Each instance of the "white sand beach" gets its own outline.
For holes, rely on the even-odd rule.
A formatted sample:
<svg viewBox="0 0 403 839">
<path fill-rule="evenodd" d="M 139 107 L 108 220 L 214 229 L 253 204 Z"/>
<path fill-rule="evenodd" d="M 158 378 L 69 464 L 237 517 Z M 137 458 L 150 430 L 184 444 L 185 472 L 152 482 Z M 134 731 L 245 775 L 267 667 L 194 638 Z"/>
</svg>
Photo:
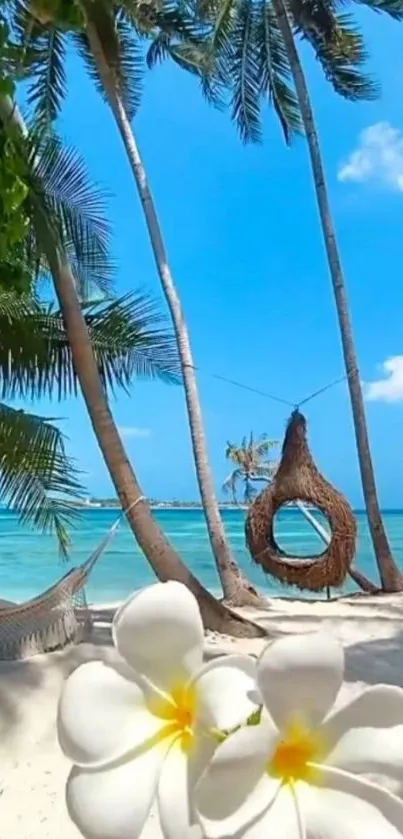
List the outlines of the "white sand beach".
<svg viewBox="0 0 403 839">
<path fill-rule="evenodd" d="M 56 705 L 63 681 L 70 672 L 82 662 L 93 659 L 113 660 L 115 653 L 110 644 L 110 626 L 114 607 L 92 607 L 96 627 L 92 644 L 85 643 L 62 652 L 35 657 L 24 662 L 0 664 L 0 836 L 16 839 L 78 839 L 79 833 L 69 821 L 64 805 L 64 784 L 70 767 L 58 748 L 55 727 Z M 348 696 L 360 691 L 364 685 L 382 682 L 403 686 L 403 596 L 394 595 L 380 598 L 365 597 L 347 598 L 329 602 L 276 599 L 269 600 L 267 612 L 247 612 L 253 618 L 266 626 L 271 638 L 291 633 L 307 633 L 320 629 L 338 637 L 345 647 L 347 664 L 344 684 L 339 700 L 342 705 Z M 240 641 L 217 635 L 206 635 L 206 657 L 228 652 L 242 651 L 256 656 L 267 641 Z M 144 833 L 144 839 L 160 839 L 155 819 L 151 815 Z"/>
</svg>

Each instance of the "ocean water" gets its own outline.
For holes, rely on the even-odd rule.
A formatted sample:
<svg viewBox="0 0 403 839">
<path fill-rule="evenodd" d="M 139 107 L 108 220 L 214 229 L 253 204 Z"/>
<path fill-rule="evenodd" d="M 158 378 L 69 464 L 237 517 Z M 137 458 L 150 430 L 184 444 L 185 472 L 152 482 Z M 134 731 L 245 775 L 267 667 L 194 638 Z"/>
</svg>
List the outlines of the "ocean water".
<svg viewBox="0 0 403 839">
<path fill-rule="evenodd" d="M 55 582 L 70 567 L 61 561 L 55 540 L 20 525 L 14 514 L 0 509 L 0 598 L 21 601 L 37 595 Z M 125 522 L 93 571 L 87 589 L 87 595 L 90 602 L 103 603 L 114 602 L 127 596 L 134 590 L 152 582 L 154 577 Z M 219 584 L 210 550 L 202 510 L 160 510 L 153 513 L 169 539 L 195 574 L 211 591 L 219 591 Z M 244 545 L 244 511 L 225 509 L 222 514 L 231 546 L 239 564 L 247 573 L 251 580 L 267 595 L 295 596 L 297 590 L 280 586 L 251 563 L 250 557 Z M 102 539 L 119 514 L 115 509 L 85 509 L 72 533 L 71 565 L 79 564 L 87 558 Z M 320 539 L 297 510 L 290 508 L 280 512 L 276 518 L 276 537 L 283 548 L 302 555 L 319 552 L 323 549 Z M 377 579 L 365 513 L 356 512 L 359 533 L 356 567 L 372 579 Z M 403 511 L 385 511 L 383 516 L 394 554 L 399 565 L 403 570 Z M 347 583 L 342 591 L 354 591 L 354 584 Z"/>
</svg>

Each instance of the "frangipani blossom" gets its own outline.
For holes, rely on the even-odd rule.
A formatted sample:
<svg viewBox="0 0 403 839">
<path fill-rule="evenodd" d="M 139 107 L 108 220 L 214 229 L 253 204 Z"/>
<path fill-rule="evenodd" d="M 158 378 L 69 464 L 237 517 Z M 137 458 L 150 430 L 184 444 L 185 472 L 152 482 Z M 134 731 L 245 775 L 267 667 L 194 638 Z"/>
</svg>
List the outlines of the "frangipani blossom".
<svg viewBox="0 0 403 839">
<path fill-rule="evenodd" d="M 237 839 L 376 839 L 400 839 L 403 835 L 403 801 L 357 773 L 378 774 L 403 781 L 403 690 L 389 686 L 370 687 L 340 711 L 331 711 L 342 683 L 344 668 L 343 650 L 332 637 L 316 634 L 288 637 L 274 642 L 264 650 L 257 664 L 257 682 L 264 706 L 260 723 L 235 732 L 219 746 L 195 789 L 195 807 L 203 833 L 207 839 L 230 837 Z"/>
<path fill-rule="evenodd" d="M 192 788 L 217 746 L 217 730 L 233 728 L 243 722 L 256 707 L 249 695 L 255 685 L 255 664 L 250 657 L 233 656 L 217 659 L 203 666 L 204 633 L 197 601 L 184 585 L 174 582 L 154 585 L 136 594 L 121 607 L 113 621 L 113 641 L 124 662 L 120 668 L 98 661 L 82 665 L 67 680 L 60 701 L 58 719 L 59 742 L 66 756 L 75 764 L 67 784 L 67 806 L 72 820 L 87 839 L 138 839 L 152 804 L 156 800 L 162 830 L 167 839 L 185 839 L 193 823 L 191 799 Z"/>
</svg>

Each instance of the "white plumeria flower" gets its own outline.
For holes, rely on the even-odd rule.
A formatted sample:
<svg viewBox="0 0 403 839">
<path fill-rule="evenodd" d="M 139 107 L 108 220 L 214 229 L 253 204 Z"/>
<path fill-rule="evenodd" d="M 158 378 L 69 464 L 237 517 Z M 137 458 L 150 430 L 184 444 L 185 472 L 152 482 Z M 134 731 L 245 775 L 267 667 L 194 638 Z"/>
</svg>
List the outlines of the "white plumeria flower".
<svg viewBox="0 0 403 839">
<path fill-rule="evenodd" d="M 372 686 L 339 711 L 331 711 L 343 680 L 344 656 L 342 648 L 331 636 L 316 634 L 290 637 L 276 641 L 264 650 L 257 664 L 257 682 L 264 706 L 260 724 L 239 729 L 219 746 L 196 787 L 195 806 L 202 831 L 207 839 L 234 837 L 238 839 L 377 839 L 400 839 L 403 835 L 403 801 L 363 776 L 367 773 L 403 780 L 403 690 L 390 686 Z"/>
<path fill-rule="evenodd" d="M 255 683 L 255 662 L 246 656 L 226 656 L 203 666 L 204 632 L 197 601 L 184 585 L 174 582 L 154 585 L 134 595 L 118 610 L 113 623 L 113 641 L 125 663 L 121 668 L 97 661 L 82 665 L 67 679 L 60 701 L 58 719 L 59 742 L 66 756 L 75 764 L 67 783 L 67 806 L 72 819 L 86 839 L 138 839 L 153 803 L 155 799 L 162 830 L 167 839 L 185 839 L 193 823 L 191 800 L 192 788 L 218 744 L 217 731 L 231 729 L 242 723 L 257 707 L 249 697 Z"/>
</svg>

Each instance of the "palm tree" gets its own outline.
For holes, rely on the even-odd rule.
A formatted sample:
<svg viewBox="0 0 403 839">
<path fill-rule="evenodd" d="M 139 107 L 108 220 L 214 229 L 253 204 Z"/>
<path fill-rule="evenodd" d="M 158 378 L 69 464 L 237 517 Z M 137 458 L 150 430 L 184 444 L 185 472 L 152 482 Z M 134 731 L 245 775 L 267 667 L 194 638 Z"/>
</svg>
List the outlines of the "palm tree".
<svg viewBox="0 0 403 839">
<path fill-rule="evenodd" d="M 62 317 L 53 305 L 41 304 L 38 295 L 38 256 L 33 251 L 33 231 L 27 224 L 24 209 L 25 190 L 11 176 L 16 170 L 16 161 L 10 159 L 10 148 L 0 133 L 3 190 L 0 196 L 1 217 L 0 250 L 0 498 L 16 511 L 23 521 L 30 521 L 44 530 L 55 531 L 64 554 L 69 544 L 67 528 L 75 519 L 76 509 L 70 502 L 83 494 L 74 462 L 66 454 L 64 436 L 54 422 L 30 412 L 12 408 L 13 400 L 37 400 L 44 396 L 61 399 L 77 394 L 77 379 Z M 131 294 L 122 299 L 83 305 L 83 311 L 102 382 L 111 392 L 117 387 L 126 388 L 134 376 L 159 377 L 168 381 L 179 381 L 177 355 L 172 335 L 162 326 L 163 320 L 152 300 L 141 294 Z M 47 185 L 47 194 L 56 212 L 68 223 L 77 247 L 75 269 L 85 291 L 99 242 L 90 225 L 86 227 L 85 201 L 97 203 L 97 193 L 91 195 L 85 184 L 85 175 L 81 162 L 74 153 L 52 144 L 46 161 L 42 158 L 42 175 Z M 69 182 L 69 170 L 74 170 L 75 180 Z M 107 257 L 103 266 L 105 282 L 108 263 Z"/>
<path fill-rule="evenodd" d="M 127 510 L 128 519 L 134 534 L 157 576 L 161 580 L 175 579 L 184 583 L 197 597 L 205 626 L 214 630 L 242 636 L 260 636 L 265 634 L 261 628 L 229 611 L 210 594 L 189 571 L 166 539 L 152 516 L 147 502 L 128 459 L 110 409 L 106 391 L 77 292 L 81 256 L 68 213 L 55 213 L 54 195 L 46 189 L 44 174 L 58 148 L 53 138 L 44 144 L 32 143 L 16 105 L 9 96 L 0 92 L 0 125 L 5 132 L 23 173 L 25 196 L 21 209 L 29 223 L 28 243 L 36 258 L 37 264 L 51 275 L 62 315 L 72 360 L 95 434 L 123 509 Z M 88 230 L 88 205 L 81 216 L 81 229 Z M 94 268 L 94 260 L 84 264 L 85 273 Z"/>
<path fill-rule="evenodd" d="M 316 196 L 335 301 L 345 367 L 351 402 L 360 471 L 370 531 L 383 591 L 399 591 L 403 589 L 403 578 L 393 559 L 380 512 L 369 442 L 361 384 L 344 279 L 334 225 L 332 218 L 318 136 L 308 89 L 296 43 L 297 34 L 310 44 L 328 79 L 337 93 L 352 101 L 373 98 L 377 93 L 377 86 L 360 71 L 366 55 L 362 37 L 352 23 L 350 16 L 336 14 L 333 5 L 296 0 L 235 0 L 220 4 L 213 0 L 209 9 L 211 25 L 209 49 L 215 58 L 215 70 L 220 80 L 226 83 L 232 90 L 232 115 L 244 140 L 260 140 L 260 111 L 262 98 L 272 102 L 281 124 L 287 142 L 303 127 L 307 140 Z M 366 5 L 378 12 L 383 12 L 398 20 L 403 19 L 403 3 L 399 0 L 364 0 Z"/>
<path fill-rule="evenodd" d="M 269 482 L 274 476 L 277 464 L 266 457 L 270 451 L 278 445 L 277 441 L 269 440 L 267 435 L 263 435 L 256 441 L 252 431 L 249 438 L 244 437 L 240 446 L 230 442 L 227 442 L 226 457 L 235 467 L 224 481 L 223 488 L 224 492 L 231 492 L 234 502 L 237 503 L 237 489 L 238 483 L 243 482 L 243 503 L 250 504 L 257 492 L 253 482 Z"/>
<path fill-rule="evenodd" d="M 212 549 L 226 602 L 232 605 L 260 604 L 261 600 L 251 584 L 240 571 L 232 556 L 220 514 L 207 454 L 207 447 L 190 340 L 185 318 L 169 264 L 161 228 L 144 166 L 131 124 L 140 97 L 141 57 L 137 35 L 152 35 L 153 39 L 148 59 L 153 62 L 168 49 L 178 62 L 192 69 L 192 65 L 181 48 L 181 40 L 186 37 L 197 43 L 196 28 L 172 5 L 159 10 L 158 5 L 143 4 L 129 0 L 119 3 L 111 3 L 107 0 L 79 0 L 75 2 L 54 4 L 52 13 L 47 3 L 14 0 L 14 30 L 19 37 L 19 45 L 24 47 L 28 65 L 34 68 L 33 82 L 30 87 L 29 99 L 42 121 L 52 122 L 58 114 L 65 89 L 64 63 L 65 31 L 69 31 L 79 52 L 83 57 L 103 96 L 110 106 L 123 142 L 141 202 L 159 277 L 172 320 L 180 359 L 197 478 Z"/>
</svg>

